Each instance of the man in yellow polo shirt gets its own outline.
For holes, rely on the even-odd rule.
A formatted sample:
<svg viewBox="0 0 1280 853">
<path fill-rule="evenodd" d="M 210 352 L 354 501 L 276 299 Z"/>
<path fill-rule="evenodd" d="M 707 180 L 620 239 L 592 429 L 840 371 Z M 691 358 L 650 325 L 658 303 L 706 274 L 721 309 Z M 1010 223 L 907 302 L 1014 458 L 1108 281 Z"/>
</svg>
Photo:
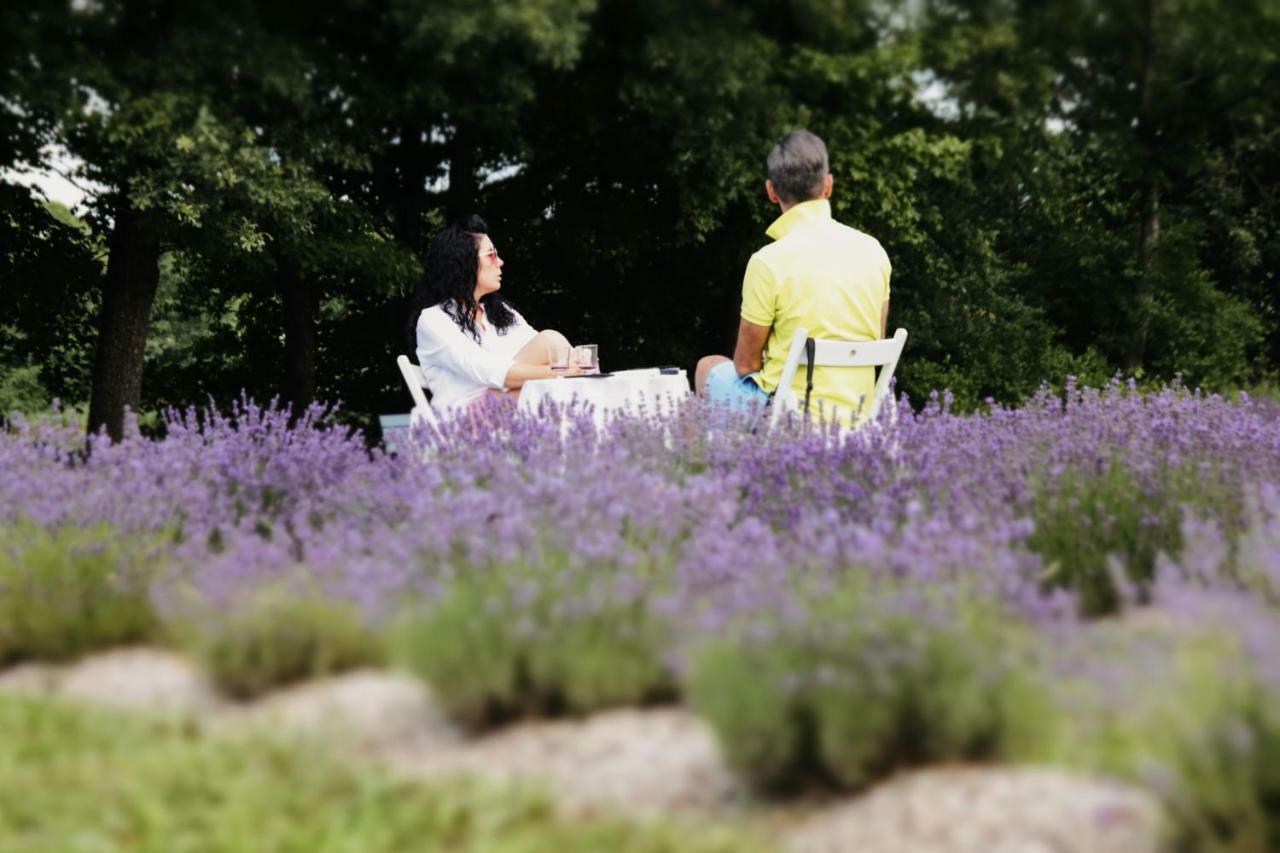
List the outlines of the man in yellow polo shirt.
<svg viewBox="0 0 1280 853">
<path fill-rule="evenodd" d="M 863 341 L 885 337 L 890 298 L 891 263 L 877 239 L 833 220 L 829 200 L 833 186 L 825 144 L 815 134 L 799 129 L 787 135 L 767 156 L 766 194 L 782 213 L 765 232 L 775 240 L 751 256 L 744 277 L 740 325 L 733 360 L 720 356 L 706 356 L 696 365 L 695 382 L 699 395 L 738 408 L 765 404 L 777 387 L 795 329 L 804 327 L 812 338 Z M 874 368 L 817 368 L 814 372 L 811 411 L 816 415 L 819 404 L 829 416 L 834 406 L 843 411 L 835 415 L 846 421 L 872 398 L 875 381 Z M 804 399 L 805 370 L 796 374 L 795 392 Z"/>
</svg>

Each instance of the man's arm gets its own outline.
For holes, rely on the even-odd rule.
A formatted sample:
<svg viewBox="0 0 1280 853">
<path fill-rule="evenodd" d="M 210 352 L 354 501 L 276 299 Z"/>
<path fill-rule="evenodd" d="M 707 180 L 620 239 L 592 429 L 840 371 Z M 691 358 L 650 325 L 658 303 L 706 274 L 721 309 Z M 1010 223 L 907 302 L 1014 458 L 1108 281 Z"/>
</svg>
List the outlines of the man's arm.
<svg viewBox="0 0 1280 853">
<path fill-rule="evenodd" d="M 881 320 L 881 333 L 880 338 L 884 340 L 887 336 L 887 323 L 890 307 L 890 300 L 886 299 L 882 305 Z"/>
<path fill-rule="evenodd" d="M 733 360 L 737 373 L 741 378 L 760 370 L 763 365 L 763 351 L 772 327 L 758 325 L 741 319 Z"/>
</svg>

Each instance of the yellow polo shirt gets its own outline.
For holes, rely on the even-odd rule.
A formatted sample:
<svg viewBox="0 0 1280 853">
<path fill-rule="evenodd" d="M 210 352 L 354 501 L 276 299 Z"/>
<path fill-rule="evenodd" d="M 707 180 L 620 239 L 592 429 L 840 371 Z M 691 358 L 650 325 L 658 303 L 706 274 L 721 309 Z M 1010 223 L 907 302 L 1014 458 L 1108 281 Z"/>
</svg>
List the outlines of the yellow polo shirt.
<svg viewBox="0 0 1280 853">
<path fill-rule="evenodd" d="M 771 224 L 766 233 L 776 241 L 756 252 L 748 263 L 744 278 L 741 317 L 753 324 L 772 327 L 763 356 L 763 368 L 755 379 L 764 391 L 772 393 L 777 388 L 795 329 L 805 327 L 810 337 L 851 341 L 863 341 L 879 339 L 882 307 L 890 295 L 891 263 L 877 239 L 832 219 L 829 201 L 821 199 L 796 204 Z M 875 382 L 874 368 L 817 368 L 810 410 L 816 413 L 819 399 L 828 413 L 833 405 L 849 411 L 858 409 L 862 398 L 871 399 Z M 806 374 L 803 363 L 793 382 L 796 395 L 803 400 Z"/>
</svg>

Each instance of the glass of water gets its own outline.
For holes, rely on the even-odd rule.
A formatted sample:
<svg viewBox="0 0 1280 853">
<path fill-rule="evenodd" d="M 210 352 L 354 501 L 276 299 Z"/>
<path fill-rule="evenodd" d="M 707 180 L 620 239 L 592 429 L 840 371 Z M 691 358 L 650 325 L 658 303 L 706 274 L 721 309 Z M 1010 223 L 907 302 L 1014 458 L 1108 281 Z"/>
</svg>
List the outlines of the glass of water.
<svg viewBox="0 0 1280 853">
<path fill-rule="evenodd" d="M 572 349 L 568 344 L 550 344 L 548 347 L 548 363 L 552 371 L 558 376 L 562 375 L 569 368 L 571 359 Z"/>
<path fill-rule="evenodd" d="M 594 344 L 584 344 L 576 347 L 574 357 L 576 365 L 581 369 L 584 374 L 594 374 L 599 372 L 598 351 L 598 345 Z"/>
</svg>

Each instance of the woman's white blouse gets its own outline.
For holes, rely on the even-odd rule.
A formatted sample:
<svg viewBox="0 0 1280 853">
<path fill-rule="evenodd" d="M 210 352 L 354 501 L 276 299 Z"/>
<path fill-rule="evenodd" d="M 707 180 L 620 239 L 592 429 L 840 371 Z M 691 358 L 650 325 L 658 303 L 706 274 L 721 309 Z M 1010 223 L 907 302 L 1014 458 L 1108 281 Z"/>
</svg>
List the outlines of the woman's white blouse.
<svg viewBox="0 0 1280 853">
<path fill-rule="evenodd" d="M 468 405 L 491 388 L 504 389 L 506 375 L 513 363 L 515 354 L 538 333 L 513 309 L 516 322 L 501 333 L 497 331 L 485 320 L 483 309 L 476 321 L 480 337 L 479 343 L 460 328 L 439 304 L 422 311 L 416 324 L 417 358 L 432 397 L 432 408 L 451 409 Z"/>
</svg>

